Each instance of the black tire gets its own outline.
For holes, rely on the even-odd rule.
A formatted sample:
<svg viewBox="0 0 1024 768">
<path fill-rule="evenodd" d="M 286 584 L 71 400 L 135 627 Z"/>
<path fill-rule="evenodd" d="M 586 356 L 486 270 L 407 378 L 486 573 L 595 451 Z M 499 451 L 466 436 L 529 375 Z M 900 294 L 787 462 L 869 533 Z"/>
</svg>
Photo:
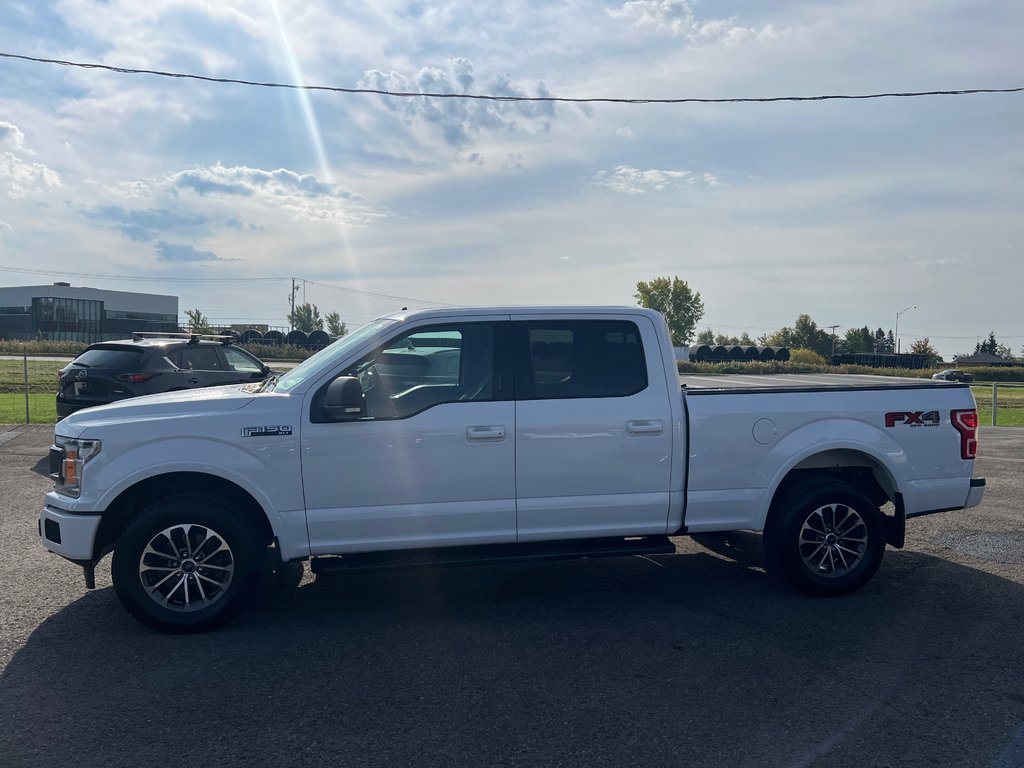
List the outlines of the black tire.
<svg viewBox="0 0 1024 768">
<path fill-rule="evenodd" d="M 201 632 L 220 626 L 236 614 L 250 595 L 261 561 L 262 548 L 240 510 L 226 501 L 213 496 L 194 494 L 170 497 L 153 502 L 130 522 L 117 542 L 112 561 L 112 574 L 114 590 L 125 609 L 137 620 L 151 628 L 168 633 Z"/>
<path fill-rule="evenodd" d="M 786 576 L 800 591 L 817 596 L 841 596 L 857 590 L 872 577 L 880 565 L 885 549 L 884 521 L 880 510 L 862 490 L 840 480 L 818 480 L 797 485 L 786 493 L 773 509 L 764 533 L 764 545 L 770 569 Z"/>
</svg>

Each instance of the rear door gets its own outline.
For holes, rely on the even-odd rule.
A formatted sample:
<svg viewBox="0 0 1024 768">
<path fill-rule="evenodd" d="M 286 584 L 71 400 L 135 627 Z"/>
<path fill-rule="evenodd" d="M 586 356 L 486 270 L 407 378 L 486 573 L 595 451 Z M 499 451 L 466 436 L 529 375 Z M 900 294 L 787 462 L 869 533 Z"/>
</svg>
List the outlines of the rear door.
<svg viewBox="0 0 1024 768">
<path fill-rule="evenodd" d="M 516 471 L 518 540 L 522 541 L 567 538 L 666 533 L 670 498 L 673 428 L 657 332 L 649 317 L 628 315 L 604 319 L 564 319 L 539 317 L 515 323 L 517 344 L 516 397 Z"/>
</svg>

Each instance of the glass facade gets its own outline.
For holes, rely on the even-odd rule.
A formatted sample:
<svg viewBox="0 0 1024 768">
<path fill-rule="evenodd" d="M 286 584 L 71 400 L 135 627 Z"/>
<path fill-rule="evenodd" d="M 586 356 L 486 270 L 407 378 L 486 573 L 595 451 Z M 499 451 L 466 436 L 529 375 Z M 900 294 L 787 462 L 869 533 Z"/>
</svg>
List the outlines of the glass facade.
<svg viewBox="0 0 1024 768">
<path fill-rule="evenodd" d="M 32 298 L 33 315 L 37 329 L 46 338 L 52 340 L 87 341 L 102 332 L 103 302 L 91 300 L 47 297 Z"/>
</svg>

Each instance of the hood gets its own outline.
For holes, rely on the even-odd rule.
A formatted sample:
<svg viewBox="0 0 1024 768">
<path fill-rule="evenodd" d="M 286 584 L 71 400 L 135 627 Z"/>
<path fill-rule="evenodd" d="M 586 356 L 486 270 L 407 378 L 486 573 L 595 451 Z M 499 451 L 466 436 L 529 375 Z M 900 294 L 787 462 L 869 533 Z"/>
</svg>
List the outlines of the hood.
<svg viewBox="0 0 1024 768">
<path fill-rule="evenodd" d="M 57 423 L 56 432 L 61 435 L 71 437 L 79 436 L 88 428 L 134 421 L 202 416 L 239 410 L 252 402 L 257 396 L 243 389 L 244 385 L 230 385 L 177 391 L 131 398 L 104 405 L 87 408 L 76 412 Z"/>
</svg>

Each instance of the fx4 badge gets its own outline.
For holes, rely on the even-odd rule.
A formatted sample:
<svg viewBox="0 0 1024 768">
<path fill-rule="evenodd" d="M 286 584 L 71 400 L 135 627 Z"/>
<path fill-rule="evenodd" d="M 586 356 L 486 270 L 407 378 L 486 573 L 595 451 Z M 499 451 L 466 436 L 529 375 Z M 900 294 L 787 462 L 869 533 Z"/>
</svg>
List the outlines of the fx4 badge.
<svg viewBox="0 0 1024 768">
<path fill-rule="evenodd" d="M 938 426 L 941 422 L 941 418 L 938 411 L 931 411 L 927 412 L 890 412 L 885 414 L 885 424 L 887 428 L 891 428 L 899 424 L 910 426 Z"/>
<path fill-rule="evenodd" d="M 268 426 L 255 426 L 243 427 L 241 433 L 243 437 L 256 437 L 277 436 L 292 435 L 292 428 L 290 425 L 272 425 Z"/>
</svg>

